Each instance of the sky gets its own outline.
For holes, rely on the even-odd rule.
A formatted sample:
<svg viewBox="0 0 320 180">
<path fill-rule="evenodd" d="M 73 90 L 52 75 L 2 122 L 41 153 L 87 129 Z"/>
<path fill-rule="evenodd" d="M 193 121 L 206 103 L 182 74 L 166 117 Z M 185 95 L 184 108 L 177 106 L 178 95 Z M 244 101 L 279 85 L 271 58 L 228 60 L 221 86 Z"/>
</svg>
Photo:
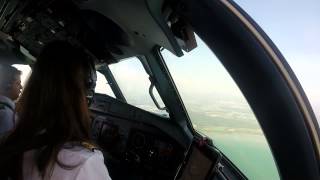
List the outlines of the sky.
<svg viewBox="0 0 320 180">
<path fill-rule="evenodd" d="M 266 1 L 250 0 L 234 0 L 241 7 L 258 23 L 280 50 L 297 76 L 313 107 L 313 109 L 319 122 L 320 119 L 320 81 L 318 77 L 320 77 L 320 0 L 270 0 Z"/>
</svg>

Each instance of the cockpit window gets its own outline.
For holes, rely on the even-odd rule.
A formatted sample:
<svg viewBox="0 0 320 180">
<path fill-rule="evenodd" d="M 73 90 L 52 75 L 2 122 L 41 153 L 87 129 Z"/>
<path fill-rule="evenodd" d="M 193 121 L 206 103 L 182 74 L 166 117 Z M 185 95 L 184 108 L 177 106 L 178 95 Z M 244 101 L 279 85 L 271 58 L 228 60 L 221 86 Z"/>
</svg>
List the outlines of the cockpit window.
<svg viewBox="0 0 320 180">
<path fill-rule="evenodd" d="M 28 65 L 14 64 L 16 65 L 12 65 L 22 72 L 21 77 L 21 84 L 24 88 L 25 83 L 26 83 L 32 71 L 30 66 Z"/>
<path fill-rule="evenodd" d="M 97 72 L 97 80 L 95 90 L 96 93 L 105 94 L 115 98 L 115 96 L 109 84 L 104 75 L 97 71 L 96 74 Z"/>
<path fill-rule="evenodd" d="M 117 82 L 124 96 L 128 103 L 135 106 L 148 111 L 161 115 L 168 118 L 169 114 L 165 110 L 161 110 L 157 108 L 151 97 L 149 93 L 149 88 L 151 83 L 148 75 L 139 59 L 135 57 L 131 57 L 133 58 L 126 59 L 121 62 L 115 64 L 109 65 L 109 67 Z M 153 93 L 157 101 L 161 107 L 164 107 L 164 104 L 159 95 L 155 87 Z"/>
<path fill-rule="evenodd" d="M 231 77 L 210 49 L 197 37 L 198 47 L 192 51 L 179 58 L 175 56 L 167 50 L 163 50 L 161 53 L 166 63 L 175 83 L 188 112 L 194 129 L 211 138 L 217 147 L 250 179 L 279 179 L 278 172 L 271 152 L 265 137 L 256 118 L 247 102 L 239 89 Z"/>
</svg>

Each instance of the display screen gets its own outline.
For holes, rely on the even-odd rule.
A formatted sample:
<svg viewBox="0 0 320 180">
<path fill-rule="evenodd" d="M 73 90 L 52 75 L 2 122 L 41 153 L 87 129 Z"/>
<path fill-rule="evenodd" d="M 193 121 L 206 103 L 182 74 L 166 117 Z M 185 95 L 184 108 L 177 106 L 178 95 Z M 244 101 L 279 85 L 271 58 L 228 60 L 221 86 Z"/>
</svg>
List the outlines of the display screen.
<svg viewBox="0 0 320 180">
<path fill-rule="evenodd" d="M 209 178 L 214 170 L 214 168 L 217 163 L 220 159 L 221 155 L 218 151 L 213 148 L 206 145 L 199 147 L 194 141 L 191 146 L 188 155 L 187 161 L 182 170 L 180 178 L 177 179 L 180 180 L 205 180 Z"/>
</svg>

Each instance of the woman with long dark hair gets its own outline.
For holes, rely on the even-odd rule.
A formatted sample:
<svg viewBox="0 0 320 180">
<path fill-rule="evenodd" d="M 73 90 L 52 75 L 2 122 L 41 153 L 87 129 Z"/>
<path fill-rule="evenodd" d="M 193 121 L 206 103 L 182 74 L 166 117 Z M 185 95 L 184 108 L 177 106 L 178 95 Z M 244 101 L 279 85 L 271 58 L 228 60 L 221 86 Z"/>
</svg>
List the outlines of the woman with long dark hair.
<svg viewBox="0 0 320 180">
<path fill-rule="evenodd" d="M 64 41 L 56 41 L 45 46 L 33 67 L 32 73 L 20 98 L 17 108 L 17 112 L 19 116 L 19 121 L 14 131 L 7 137 L 3 138 L 0 147 L 0 179 L 7 177 L 16 180 L 35 180 L 40 179 L 61 180 L 78 179 L 106 180 L 111 179 L 105 166 L 102 154 L 99 150 L 94 150 L 94 146 L 89 136 L 90 132 L 90 122 L 87 99 L 90 83 L 89 77 L 93 70 L 93 66 L 86 54 L 81 50 Z"/>
</svg>

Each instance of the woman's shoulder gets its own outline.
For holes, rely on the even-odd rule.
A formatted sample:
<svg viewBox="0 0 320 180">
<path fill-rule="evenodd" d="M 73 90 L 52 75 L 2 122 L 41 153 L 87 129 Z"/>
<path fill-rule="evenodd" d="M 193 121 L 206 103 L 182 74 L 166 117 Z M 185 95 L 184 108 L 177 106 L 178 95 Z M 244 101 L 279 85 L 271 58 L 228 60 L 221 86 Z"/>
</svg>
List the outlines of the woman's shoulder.
<svg viewBox="0 0 320 180">
<path fill-rule="evenodd" d="M 62 161 L 67 162 L 72 165 L 78 164 L 78 166 L 77 171 L 75 168 L 76 174 L 76 180 L 85 180 L 89 179 L 102 180 L 111 180 L 107 169 L 104 163 L 104 160 L 102 152 L 97 149 L 96 147 L 92 146 L 89 144 L 83 144 L 81 145 L 75 146 L 71 148 L 63 148 L 59 153 L 58 158 Z"/>
<path fill-rule="evenodd" d="M 73 164 L 76 163 L 84 163 L 84 161 L 89 160 L 87 159 L 93 158 L 97 160 L 102 160 L 103 162 L 103 155 L 101 151 L 95 146 L 91 144 L 87 143 L 83 143 L 75 145 L 70 143 L 66 143 L 60 151 L 58 155 L 58 159 L 62 161 L 65 161 Z"/>
<path fill-rule="evenodd" d="M 109 180 L 111 179 L 108 172 L 107 168 L 105 167 L 104 160 L 102 152 L 92 146 L 88 146 L 79 144 L 70 143 L 66 143 L 61 149 L 58 154 L 57 159 L 59 163 L 54 165 L 54 168 L 51 179 L 55 180 L 62 179 L 83 180 L 88 179 L 105 180 L 105 179 Z M 34 161 L 34 156 L 37 150 L 31 150 L 33 151 L 26 152 L 24 156 L 24 174 L 28 177 L 32 177 L 28 179 L 37 179 L 38 173 L 35 168 L 31 167 L 35 166 Z"/>
<path fill-rule="evenodd" d="M 57 159 L 60 164 L 72 167 L 72 166 L 76 167 L 80 167 L 84 165 L 86 161 L 90 159 L 97 161 L 104 162 L 104 158 L 102 152 L 99 150 L 94 146 L 83 145 L 79 143 L 76 143 L 78 144 L 71 142 L 73 143 L 65 143 L 59 151 L 57 157 Z M 38 150 L 33 149 L 28 151 L 24 153 L 24 159 L 29 163 L 34 164 L 33 160 L 36 155 L 38 151 Z"/>
</svg>

